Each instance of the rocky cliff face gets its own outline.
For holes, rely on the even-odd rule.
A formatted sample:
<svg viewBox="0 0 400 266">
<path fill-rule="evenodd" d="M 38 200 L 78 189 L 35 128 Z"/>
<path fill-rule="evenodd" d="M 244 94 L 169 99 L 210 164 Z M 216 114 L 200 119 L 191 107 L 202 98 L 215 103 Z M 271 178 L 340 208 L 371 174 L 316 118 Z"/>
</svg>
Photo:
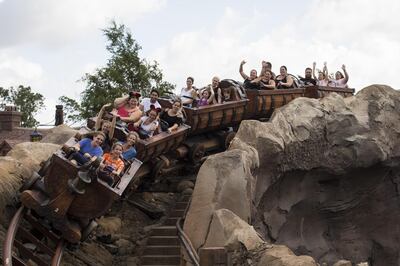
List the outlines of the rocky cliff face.
<svg viewBox="0 0 400 266">
<path fill-rule="evenodd" d="M 361 90 L 355 97 L 343 98 L 335 94 L 321 100 L 307 99 L 299 99 L 275 112 L 270 122 L 264 123 L 249 121 L 243 123 L 237 135 L 239 144 L 233 143 L 232 148 L 249 145 L 257 150 L 260 167 L 254 170 L 253 175 L 257 181 L 254 200 L 257 212 L 255 222 L 266 238 L 274 242 L 288 245 L 298 254 L 308 254 L 322 262 L 331 263 L 341 258 L 345 258 L 355 262 L 370 260 L 375 265 L 398 265 L 400 260 L 398 252 L 400 232 L 398 226 L 400 219 L 399 213 L 400 197 L 398 184 L 400 179 L 400 92 L 386 86 L 373 85 Z"/>
<path fill-rule="evenodd" d="M 277 110 L 269 122 L 243 121 L 229 152 L 243 159 L 228 163 L 232 169 L 243 168 L 240 174 L 236 173 L 237 179 L 245 180 L 245 184 L 239 187 L 247 197 L 241 197 L 235 192 L 231 193 L 241 205 L 245 202 L 251 201 L 251 222 L 267 241 L 288 246 L 298 255 L 309 255 L 321 262 L 326 262 L 330 265 L 341 259 L 347 259 L 356 263 L 369 260 L 373 265 L 399 265 L 400 261 L 398 239 L 400 235 L 399 225 L 400 219 L 399 212 L 400 200 L 399 193 L 400 167 L 400 92 L 384 85 L 375 85 L 362 89 L 355 97 L 346 98 L 333 94 L 321 100 L 300 98 Z M 248 221 L 246 211 L 241 210 L 239 217 Z M 213 207 L 218 206 L 217 197 L 211 193 L 210 197 L 214 200 Z M 224 168 L 223 158 L 218 158 L 218 168 Z M 196 220 L 194 210 L 188 216 L 189 221 Z M 193 204 L 196 202 L 197 184 L 193 196 Z M 203 170 L 208 174 L 213 170 L 201 168 L 199 176 Z M 200 242 L 197 247 L 203 246 L 208 241 Z M 222 185 L 227 181 L 217 181 Z M 191 226 L 188 221 L 187 230 Z"/>
</svg>

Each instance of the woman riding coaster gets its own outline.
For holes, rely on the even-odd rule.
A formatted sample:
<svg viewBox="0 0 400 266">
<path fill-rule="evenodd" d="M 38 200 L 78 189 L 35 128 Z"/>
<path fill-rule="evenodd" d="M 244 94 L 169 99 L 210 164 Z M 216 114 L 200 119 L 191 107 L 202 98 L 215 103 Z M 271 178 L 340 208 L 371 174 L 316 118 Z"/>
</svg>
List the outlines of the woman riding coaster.
<svg viewBox="0 0 400 266">
<path fill-rule="evenodd" d="M 143 138 L 145 139 L 153 136 L 154 132 L 158 129 L 159 124 L 158 119 L 158 114 L 161 110 L 161 108 L 156 109 L 154 105 L 151 105 L 150 110 L 148 111 L 146 116 L 141 117 L 139 121 L 134 124 L 136 128 L 138 128 L 139 135 Z"/>
<path fill-rule="evenodd" d="M 175 100 L 174 102 L 173 100 L 172 108 L 170 109 L 165 109 L 165 111 L 161 113 L 160 117 L 161 123 L 161 127 L 162 131 L 166 131 L 170 133 L 178 129 L 179 125 L 181 125 L 183 121 L 182 118 L 181 107 L 182 109 L 182 102 L 179 100 Z"/>
<path fill-rule="evenodd" d="M 134 128 L 132 124 L 138 121 L 142 115 L 142 112 L 139 107 L 139 99 L 141 95 L 137 92 L 131 91 L 128 96 L 126 96 L 119 98 L 114 101 L 114 104 L 116 108 L 111 113 L 117 116 L 124 122 L 128 124 L 128 128 L 131 132 Z"/>
<path fill-rule="evenodd" d="M 278 89 L 285 89 L 294 88 L 294 81 L 292 77 L 287 73 L 287 67 L 285 66 L 281 66 L 280 69 L 280 75 L 276 78 L 277 86 Z"/>
<path fill-rule="evenodd" d="M 76 165 L 82 165 L 91 161 L 95 160 L 103 155 L 103 151 L 101 145 L 107 136 L 102 132 L 97 132 L 93 135 L 93 139 L 87 138 L 82 139 L 76 144 L 71 148 L 75 151 L 70 156 L 71 162 Z"/>
<path fill-rule="evenodd" d="M 188 77 L 186 81 L 187 86 L 186 88 L 182 88 L 180 95 L 181 101 L 184 106 L 186 106 L 191 107 L 197 97 L 197 93 L 196 90 L 193 85 L 194 81 L 195 80 L 191 77 Z"/>
<path fill-rule="evenodd" d="M 127 135 L 126 140 L 123 144 L 122 146 L 123 148 L 122 155 L 123 159 L 128 160 L 132 160 L 136 157 L 137 153 L 135 146 L 136 143 L 139 138 L 139 136 L 136 132 L 132 131 Z"/>
</svg>

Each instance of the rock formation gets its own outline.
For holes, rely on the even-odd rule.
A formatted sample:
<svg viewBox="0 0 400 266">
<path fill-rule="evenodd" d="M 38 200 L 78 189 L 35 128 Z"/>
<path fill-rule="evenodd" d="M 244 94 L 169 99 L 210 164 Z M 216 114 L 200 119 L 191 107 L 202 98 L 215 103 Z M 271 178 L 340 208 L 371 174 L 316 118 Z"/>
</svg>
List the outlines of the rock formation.
<svg viewBox="0 0 400 266">
<path fill-rule="evenodd" d="M 43 138 L 41 142 L 57 144 L 61 145 L 63 144 L 70 138 L 76 134 L 77 130 L 73 129 L 68 126 L 64 124 L 63 124 L 49 130 L 49 131 L 45 137 Z"/>
<path fill-rule="evenodd" d="M 400 258 L 398 253 L 400 232 L 397 228 L 400 220 L 400 196 L 399 192 L 400 168 L 400 92 L 384 85 L 375 85 L 362 89 L 355 97 L 344 98 L 334 93 L 320 100 L 300 98 L 275 111 L 269 122 L 243 121 L 227 154 L 235 155 L 236 161 L 220 155 L 209 158 L 200 170 L 185 228 L 189 230 L 197 225 L 210 223 L 212 211 L 227 208 L 255 227 L 269 242 L 286 245 L 298 255 L 310 255 L 321 263 L 325 262 L 331 265 L 343 258 L 356 263 L 368 261 L 374 265 L 398 265 Z M 190 234 L 197 248 L 207 245 L 209 225 Z M 220 195 L 230 195 L 236 200 L 227 206 Z M 228 178 L 221 168 L 234 172 Z M 213 192 L 208 192 L 202 187 L 207 185 Z M 235 186 L 229 185 L 235 179 Z"/>
</svg>

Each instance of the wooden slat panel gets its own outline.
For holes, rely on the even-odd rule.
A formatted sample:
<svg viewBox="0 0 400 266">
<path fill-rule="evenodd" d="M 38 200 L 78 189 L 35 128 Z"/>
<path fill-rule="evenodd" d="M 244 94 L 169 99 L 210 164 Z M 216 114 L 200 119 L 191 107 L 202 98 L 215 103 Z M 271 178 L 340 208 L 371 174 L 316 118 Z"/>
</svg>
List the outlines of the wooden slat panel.
<svg viewBox="0 0 400 266">
<path fill-rule="evenodd" d="M 274 95 L 274 108 L 276 109 L 282 106 L 283 106 L 284 100 L 284 96 L 282 95 Z"/>
</svg>

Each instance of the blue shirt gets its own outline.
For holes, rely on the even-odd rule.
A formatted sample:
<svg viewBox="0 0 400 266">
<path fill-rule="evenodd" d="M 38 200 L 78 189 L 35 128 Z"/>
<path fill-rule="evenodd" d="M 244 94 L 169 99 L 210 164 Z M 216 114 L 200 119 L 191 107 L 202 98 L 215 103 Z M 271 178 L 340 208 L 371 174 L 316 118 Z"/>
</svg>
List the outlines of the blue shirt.
<svg viewBox="0 0 400 266">
<path fill-rule="evenodd" d="M 136 149 L 133 147 L 132 147 L 126 151 L 122 153 L 122 157 L 127 160 L 131 160 L 135 158 L 137 154 Z"/>
<path fill-rule="evenodd" d="M 88 154 L 92 156 L 101 157 L 103 153 L 103 151 L 101 147 L 99 146 L 94 147 L 91 145 L 92 139 L 88 138 L 85 138 L 80 141 L 79 140 L 80 151 L 78 151 L 82 154 L 88 153 Z"/>
</svg>

